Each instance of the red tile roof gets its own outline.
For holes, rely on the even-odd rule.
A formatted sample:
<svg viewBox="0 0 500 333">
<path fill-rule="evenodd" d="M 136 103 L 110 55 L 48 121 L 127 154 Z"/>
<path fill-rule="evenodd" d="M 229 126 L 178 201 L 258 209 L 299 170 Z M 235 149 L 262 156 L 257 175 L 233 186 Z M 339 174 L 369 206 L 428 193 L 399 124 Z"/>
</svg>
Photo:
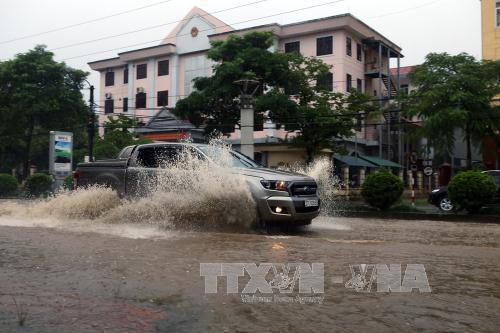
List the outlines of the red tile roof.
<svg viewBox="0 0 500 333">
<path fill-rule="evenodd" d="M 406 75 L 413 71 L 415 68 L 415 66 L 402 66 L 404 67 L 400 67 L 400 75 Z M 390 71 L 391 75 L 397 75 L 397 68 L 391 68 Z"/>
</svg>

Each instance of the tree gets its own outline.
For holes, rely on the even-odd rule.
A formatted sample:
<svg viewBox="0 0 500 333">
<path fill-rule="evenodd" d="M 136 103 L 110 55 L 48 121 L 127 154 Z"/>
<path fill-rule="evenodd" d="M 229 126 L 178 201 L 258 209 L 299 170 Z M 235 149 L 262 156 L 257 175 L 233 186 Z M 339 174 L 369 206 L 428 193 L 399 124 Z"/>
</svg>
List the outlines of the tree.
<svg viewBox="0 0 500 333">
<path fill-rule="evenodd" d="M 262 123 L 264 113 L 276 123 L 283 124 L 286 130 L 297 134 L 289 143 L 306 148 L 309 162 L 321 149 L 331 145 L 332 138 L 351 134 L 352 130 L 357 123 L 353 113 L 362 105 L 367 107 L 369 98 L 365 95 L 355 92 L 347 96 L 332 92 L 325 84 L 321 84 L 329 74 L 330 67 L 319 59 L 304 57 L 298 53 L 283 53 L 269 51 L 274 42 L 272 32 L 252 32 L 243 36 L 231 35 L 224 41 L 214 41 L 208 53 L 208 57 L 215 62 L 213 76 L 194 79 L 195 91 L 177 103 L 174 113 L 198 126 L 204 124 L 207 134 L 215 130 L 227 134 L 239 126 L 240 117 L 239 106 L 235 99 L 241 94 L 234 82 L 241 79 L 258 79 L 261 83 L 261 88 L 255 95 L 255 114 L 256 124 Z"/>
<path fill-rule="evenodd" d="M 426 61 L 415 69 L 410 75 L 410 80 L 417 88 L 410 94 L 406 111 L 410 115 L 416 115 L 423 120 L 422 126 L 417 129 L 419 135 L 426 137 L 439 155 L 450 156 L 455 142 L 455 130 L 460 128 L 463 132 L 467 151 L 466 161 L 468 170 L 472 165 L 471 148 L 472 143 L 478 143 L 486 136 L 500 130 L 500 111 L 498 103 L 492 103 L 492 99 L 500 93 L 500 61 L 479 61 L 469 55 L 464 53 L 454 56 L 444 53 L 432 53 L 426 56 Z"/>
<path fill-rule="evenodd" d="M 95 139 L 94 152 L 96 159 L 104 159 L 115 158 L 122 149 L 127 146 L 147 143 L 151 143 L 152 140 L 142 138 L 129 130 L 137 126 L 137 121 L 133 118 L 128 117 L 124 115 L 119 115 L 115 117 L 109 117 L 104 125 L 105 131 L 104 135 L 101 137 L 96 135 Z"/>
<path fill-rule="evenodd" d="M 64 63 L 56 62 L 53 58 L 53 53 L 46 51 L 45 46 L 37 46 L 28 52 L 16 55 L 15 59 L 0 62 L 0 134 L 3 143 L 0 155 L 0 164 L 16 167 L 19 163 L 23 163 L 23 177 L 27 176 L 30 164 L 34 162 L 40 163 L 39 167 L 47 167 L 49 131 L 54 130 L 61 130 L 70 131 L 74 133 L 76 143 L 83 143 L 83 138 L 88 112 L 81 93 L 83 82 L 87 76 L 86 72 L 70 68 Z"/>
</svg>

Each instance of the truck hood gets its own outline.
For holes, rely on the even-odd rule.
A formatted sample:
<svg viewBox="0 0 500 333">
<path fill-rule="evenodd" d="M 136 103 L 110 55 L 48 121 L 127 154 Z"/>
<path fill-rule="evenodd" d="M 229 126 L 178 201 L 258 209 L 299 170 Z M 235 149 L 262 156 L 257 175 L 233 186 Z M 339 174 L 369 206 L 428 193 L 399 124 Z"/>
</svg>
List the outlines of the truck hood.
<svg viewBox="0 0 500 333">
<path fill-rule="evenodd" d="M 265 168 L 234 168 L 234 173 L 252 177 L 258 177 L 262 178 L 266 180 L 273 180 L 296 181 L 314 181 L 313 178 L 306 175 L 280 170 Z"/>
</svg>

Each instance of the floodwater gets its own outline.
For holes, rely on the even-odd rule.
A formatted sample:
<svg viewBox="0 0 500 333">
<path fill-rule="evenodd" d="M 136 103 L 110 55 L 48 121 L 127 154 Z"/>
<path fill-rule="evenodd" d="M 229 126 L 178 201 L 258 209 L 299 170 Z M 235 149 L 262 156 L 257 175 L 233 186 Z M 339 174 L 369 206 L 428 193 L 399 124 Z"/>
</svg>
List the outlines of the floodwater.
<svg viewBox="0 0 500 333">
<path fill-rule="evenodd" d="M 0 332 L 253 332 L 359 332 L 369 330 L 375 332 L 429 331 L 452 332 L 496 332 L 500 321 L 498 314 L 500 307 L 500 225 L 493 224 L 365 219 L 333 217 L 318 217 L 310 227 L 266 234 L 249 230 L 234 232 L 176 230 L 160 225 L 129 223 L 117 224 L 94 220 L 41 217 L 18 217 L 3 214 L 0 219 Z M 249 278 L 239 278 L 239 294 L 226 294 L 225 278 L 219 278 L 219 291 L 214 294 L 205 293 L 204 280 L 200 275 L 200 263 L 295 263 L 324 263 L 324 291 L 321 304 L 292 302 L 243 303 L 241 292 Z M 344 285 L 352 277 L 349 266 L 359 264 L 424 264 L 431 292 L 377 292 L 376 288 L 368 292 L 358 292 Z M 18 325 L 23 313 L 27 314 L 23 327 Z"/>
</svg>

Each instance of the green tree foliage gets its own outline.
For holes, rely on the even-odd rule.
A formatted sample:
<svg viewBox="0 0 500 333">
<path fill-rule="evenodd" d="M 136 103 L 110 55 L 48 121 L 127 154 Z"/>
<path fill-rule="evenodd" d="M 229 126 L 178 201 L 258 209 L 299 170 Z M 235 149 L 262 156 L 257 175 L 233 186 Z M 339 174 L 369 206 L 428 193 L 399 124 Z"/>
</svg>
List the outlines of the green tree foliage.
<svg viewBox="0 0 500 333">
<path fill-rule="evenodd" d="M 95 137 L 94 150 L 94 155 L 96 159 L 106 159 L 115 158 L 122 149 L 127 146 L 152 142 L 151 140 L 142 138 L 129 130 L 137 126 L 137 121 L 134 119 L 121 114 L 115 117 L 109 117 L 104 125 L 105 132 L 103 137 L 97 136 Z"/>
<path fill-rule="evenodd" d="M 11 175 L 7 174 L 0 174 L 0 197 L 5 196 L 9 196 L 15 194 L 16 190 L 17 190 L 18 184 L 17 179 Z"/>
<path fill-rule="evenodd" d="M 26 53 L 19 54 L 13 59 L 0 62 L 0 135 L 2 142 L 0 149 L 0 165 L 13 168 L 23 163 L 23 174 L 26 175 L 30 164 L 35 164 L 41 169 L 48 167 L 48 151 L 49 131 L 54 130 L 70 131 L 74 133 L 74 146 L 85 145 L 85 126 L 88 110 L 83 100 L 81 92 L 87 73 L 80 70 L 76 70 L 69 67 L 64 63 L 56 62 L 53 58 L 53 53 L 47 51 L 44 46 L 37 46 Z"/>
<path fill-rule="evenodd" d="M 27 177 L 25 183 L 25 188 L 28 195 L 37 197 L 40 196 L 45 196 L 51 192 L 52 187 L 53 179 L 50 175 L 40 173 L 36 173 Z"/>
<path fill-rule="evenodd" d="M 494 198 L 497 189 L 494 179 L 489 175 L 476 170 L 472 170 L 459 173 L 453 177 L 448 186 L 448 195 L 453 204 L 468 211 L 470 213 L 476 213 L 486 204 L 490 203 Z"/>
<path fill-rule="evenodd" d="M 321 84 L 331 68 L 318 59 L 305 57 L 297 53 L 283 53 L 269 51 L 273 44 L 273 36 L 271 32 L 253 32 L 243 36 L 231 35 L 225 40 L 212 42 L 212 47 L 208 53 L 208 57 L 215 62 L 213 76 L 194 79 L 195 91 L 177 103 L 175 110 L 176 114 L 198 126 L 203 124 L 207 132 L 217 131 L 227 134 L 239 126 L 240 117 L 239 106 L 235 100 L 240 94 L 239 87 L 233 82 L 243 79 L 258 79 L 262 85 L 255 95 L 255 123 L 262 122 L 264 113 L 275 122 L 284 125 L 286 130 L 298 133 L 290 143 L 306 148 L 309 160 L 323 148 L 331 146 L 331 138 L 345 135 L 349 136 L 357 122 L 353 114 L 361 109 L 366 112 L 370 111 L 371 106 L 366 95 L 354 92 L 348 96 L 330 91 L 325 85 Z"/>
<path fill-rule="evenodd" d="M 400 199 L 404 189 L 404 185 L 401 179 L 384 169 L 369 174 L 362 186 L 361 195 L 368 204 L 376 208 L 383 210 L 387 210 Z"/>
<path fill-rule="evenodd" d="M 407 114 L 419 116 L 424 120 L 422 126 L 417 129 L 419 135 L 428 138 L 430 145 L 436 149 L 437 154 L 448 157 L 452 154 L 455 140 L 455 129 L 463 130 L 467 153 L 467 167 L 471 168 L 472 163 L 471 152 L 471 144 L 481 142 L 484 137 L 489 135 L 500 129 L 500 109 L 498 103 L 492 103 L 492 99 L 500 93 L 500 61 L 479 61 L 469 55 L 464 53 L 454 56 L 444 53 L 431 53 L 426 57 L 426 61 L 415 69 L 410 75 L 410 80 L 416 89 L 410 94 L 406 109 Z"/>
</svg>

